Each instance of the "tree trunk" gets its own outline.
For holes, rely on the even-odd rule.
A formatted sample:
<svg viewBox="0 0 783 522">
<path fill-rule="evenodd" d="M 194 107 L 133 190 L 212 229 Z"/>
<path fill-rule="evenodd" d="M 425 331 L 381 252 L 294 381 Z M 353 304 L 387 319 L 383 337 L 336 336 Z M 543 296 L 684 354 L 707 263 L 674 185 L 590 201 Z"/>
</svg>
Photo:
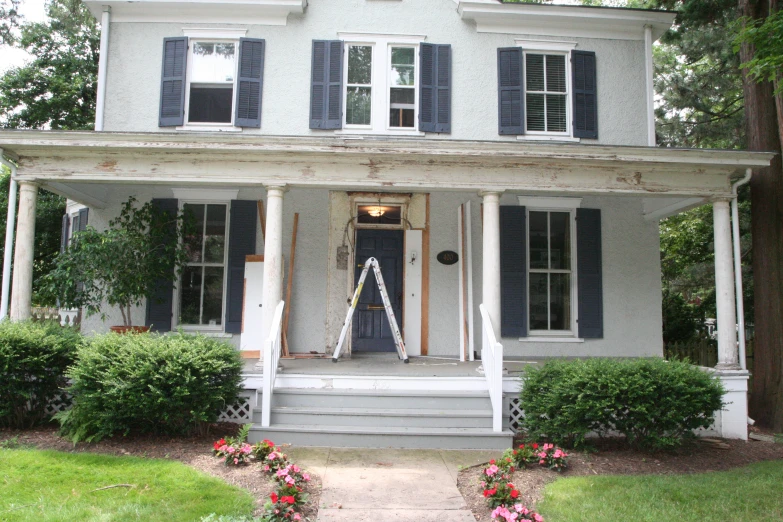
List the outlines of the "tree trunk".
<svg viewBox="0 0 783 522">
<path fill-rule="evenodd" d="M 783 209 L 783 167 L 778 153 L 770 168 L 755 171 L 751 183 L 753 266 L 755 301 L 755 341 L 754 374 L 749 413 L 760 425 L 783 432 L 783 320 Z M 743 80 L 748 150 L 781 152 L 780 132 L 783 121 L 779 121 L 772 82 L 755 82 L 743 69 Z M 743 16 L 756 20 L 764 19 L 776 8 L 777 0 L 738 0 Z M 739 53 L 743 63 L 752 59 L 754 48 L 744 43 Z"/>
</svg>

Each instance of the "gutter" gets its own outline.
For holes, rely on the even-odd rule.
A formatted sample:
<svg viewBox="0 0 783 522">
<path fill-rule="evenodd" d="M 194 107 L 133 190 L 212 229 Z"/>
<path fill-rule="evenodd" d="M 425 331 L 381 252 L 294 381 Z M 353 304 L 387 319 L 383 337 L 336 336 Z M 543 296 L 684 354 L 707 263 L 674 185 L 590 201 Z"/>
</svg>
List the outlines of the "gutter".
<svg viewBox="0 0 783 522">
<path fill-rule="evenodd" d="M 15 164 L 7 160 L 3 155 L 3 150 L 0 148 L 0 164 L 8 167 L 11 171 L 6 228 L 5 247 L 4 254 L 2 280 L 2 291 L 0 303 L 0 321 L 5 320 L 9 314 L 9 301 L 11 277 L 11 267 L 12 263 L 16 212 L 17 188 L 16 173 L 17 175 L 17 168 Z"/>
<path fill-rule="evenodd" d="M 101 20 L 101 35 L 99 53 L 98 80 L 96 100 L 95 131 L 103 131 L 104 125 L 104 119 L 107 76 L 107 69 L 109 42 L 111 6 L 104 5 Z"/>
<path fill-rule="evenodd" d="M 734 257 L 734 263 L 735 285 L 738 326 L 738 336 L 739 360 L 741 369 L 746 371 L 746 347 L 742 276 L 741 265 L 740 232 L 739 226 L 738 203 L 737 196 L 739 187 L 749 182 L 752 176 L 752 169 L 747 168 L 744 177 L 738 181 L 732 184 L 732 197 L 731 202 L 732 224 L 732 234 Z"/>
</svg>

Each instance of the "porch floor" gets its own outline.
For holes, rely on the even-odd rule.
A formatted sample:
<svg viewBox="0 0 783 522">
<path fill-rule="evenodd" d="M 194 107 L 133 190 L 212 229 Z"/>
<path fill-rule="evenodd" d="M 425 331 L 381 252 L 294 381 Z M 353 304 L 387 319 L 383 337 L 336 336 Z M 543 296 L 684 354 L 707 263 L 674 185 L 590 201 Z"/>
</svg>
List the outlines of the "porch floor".
<svg viewBox="0 0 783 522">
<path fill-rule="evenodd" d="M 483 376 L 483 372 L 478 372 L 482 361 L 462 362 L 456 359 L 433 357 L 409 357 L 410 363 L 404 364 L 394 353 L 384 354 L 354 354 L 350 359 L 342 358 L 335 364 L 331 358 L 317 359 L 280 359 L 278 374 L 319 375 L 346 375 L 429 377 L 474 377 Z M 540 357 L 528 357 L 520 360 L 504 360 L 504 368 L 510 376 L 519 375 L 527 365 L 543 364 L 548 358 Z M 257 375 L 264 372 L 254 367 L 259 359 L 244 359 L 244 375 Z"/>
</svg>

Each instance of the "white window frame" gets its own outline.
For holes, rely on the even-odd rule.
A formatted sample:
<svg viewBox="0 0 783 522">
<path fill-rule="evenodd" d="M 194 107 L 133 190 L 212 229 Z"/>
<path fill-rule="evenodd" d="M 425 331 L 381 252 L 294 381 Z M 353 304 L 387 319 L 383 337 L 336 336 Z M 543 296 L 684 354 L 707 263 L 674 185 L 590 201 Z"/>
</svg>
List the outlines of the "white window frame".
<svg viewBox="0 0 783 522">
<path fill-rule="evenodd" d="M 245 36 L 247 30 L 241 29 L 236 30 L 228 29 L 184 29 L 183 34 L 188 37 L 188 47 L 187 56 L 184 124 L 176 128 L 178 130 L 213 131 L 241 132 L 243 128 L 235 126 L 235 118 L 239 68 L 239 38 Z M 235 43 L 235 56 L 233 90 L 231 114 L 231 123 L 189 122 L 191 77 L 193 70 L 193 49 L 195 43 Z"/>
<path fill-rule="evenodd" d="M 204 332 L 223 333 L 225 330 L 225 322 L 227 302 L 227 298 L 228 262 L 231 200 L 179 199 L 178 204 L 179 211 L 182 212 L 186 204 L 201 205 L 226 205 L 225 243 L 223 265 L 224 270 L 222 296 L 221 324 L 213 326 L 207 325 L 192 325 L 180 324 L 181 281 L 181 276 L 174 282 L 174 295 L 172 325 L 172 331 L 181 328 L 185 331 L 194 332 Z M 202 274 L 202 293 L 201 298 L 203 307 L 203 271 Z M 198 263 L 199 266 L 209 266 L 209 264 L 202 263 Z M 205 226 L 206 224 L 206 212 L 205 214 Z"/>
<path fill-rule="evenodd" d="M 387 47 L 386 70 L 386 89 L 387 101 L 385 111 L 386 127 L 389 132 L 407 131 L 417 131 L 419 120 L 419 101 L 420 81 L 419 58 L 419 45 L 403 44 L 390 43 Z M 409 48 L 414 50 L 414 84 L 412 88 L 414 92 L 414 127 L 391 127 L 391 88 L 411 89 L 411 87 L 405 86 L 398 86 L 392 85 L 391 64 L 392 66 L 392 48 Z"/>
<path fill-rule="evenodd" d="M 578 338 L 578 279 L 577 272 L 578 262 L 577 258 L 576 215 L 576 209 L 581 206 L 581 198 L 537 197 L 519 197 L 519 204 L 525 206 L 526 224 L 526 307 L 525 312 L 528 325 L 528 337 L 520 340 L 535 341 L 561 339 L 565 341 L 582 342 Z M 530 320 L 530 276 L 531 272 L 530 263 L 530 212 L 557 212 L 569 214 L 571 259 L 570 270 L 532 269 L 536 273 L 570 273 L 571 307 L 571 313 L 570 330 L 532 330 Z"/>
<path fill-rule="evenodd" d="M 338 33 L 339 39 L 343 41 L 344 48 L 343 59 L 343 85 L 342 100 L 343 104 L 342 127 L 334 132 L 338 135 L 357 135 L 425 136 L 419 129 L 418 113 L 419 107 L 419 43 L 426 41 L 426 35 L 359 33 Z M 414 49 L 414 61 L 416 82 L 414 89 L 415 93 L 414 128 L 390 126 L 391 53 L 391 47 L 408 47 Z M 372 84 L 371 121 L 370 125 L 353 125 L 347 124 L 348 55 L 350 46 L 372 46 Z"/>
</svg>

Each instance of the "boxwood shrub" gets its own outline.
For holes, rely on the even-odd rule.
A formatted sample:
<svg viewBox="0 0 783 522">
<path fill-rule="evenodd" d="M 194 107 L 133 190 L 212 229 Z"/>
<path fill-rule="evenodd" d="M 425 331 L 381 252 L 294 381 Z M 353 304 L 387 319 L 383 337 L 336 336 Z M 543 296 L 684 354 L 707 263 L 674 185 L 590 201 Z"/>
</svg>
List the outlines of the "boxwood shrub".
<svg viewBox="0 0 783 522">
<path fill-rule="evenodd" d="M 73 381 L 68 390 L 73 396 L 73 408 L 54 417 L 61 423 L 61 433 L 74 441 L 96 441 L 116 434 L 141 433 L 184 435 L 202 431 L 206 424 L 215 421 L 224 405 L 235 402 L 240 389 L 242 363 L 237 350 L 228 343 L 199 335 L 117 334 L 111 333 L 92 338 L 79 349 L 77 361 L 66 374 Z"/>
<path fill-rule="evenodd" d="M 721 382 L 707 372 L 685 362 L 650 359 L 619 360 L 603 358 L 585 360 L 549 361 L 539 368 L 533 367 L 526 371 L 520 397 L 525 416 L 521 426 L 532 439 L 546 438 L 558 444 L 576 447 L 583 446 L 589 433 L 601 436 L 620 434 L 634 448 L 652 451 L 677 447 L 693 435 L 693 430 L 711 426 L 714 412 L 723 407 L 722 397 L 724 392 Z"/>
<path fill-rule="evenodd" d="M 64 374 L 67 367 L 73 362 L 77 347 L 82 338 L 74 329 L 64 328 L 54 322 L 17 322 L 3 321 L 0 325 L 0 427 L 26 428 L 46 419 L 45 408 L 61 391 L 66 382 Z"/>
</svg>

